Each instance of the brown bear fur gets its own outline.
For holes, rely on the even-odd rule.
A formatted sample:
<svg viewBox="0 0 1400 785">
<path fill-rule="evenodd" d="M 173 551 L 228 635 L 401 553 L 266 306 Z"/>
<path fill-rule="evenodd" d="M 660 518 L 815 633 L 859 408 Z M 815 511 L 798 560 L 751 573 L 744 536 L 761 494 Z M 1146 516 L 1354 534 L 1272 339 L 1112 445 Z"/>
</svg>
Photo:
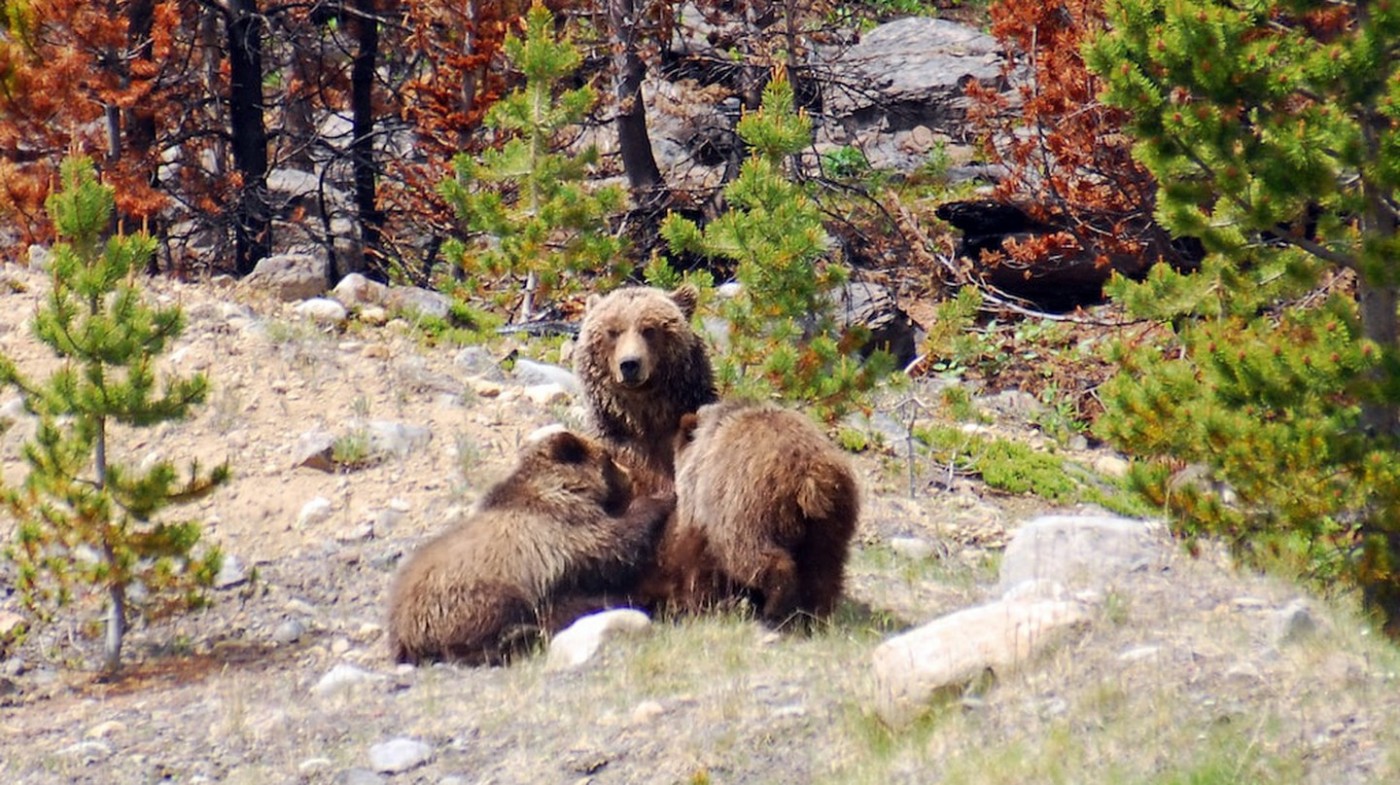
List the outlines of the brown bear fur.
<svg viewBox="0 0 1400 785">
<path fill-rule="evenodd" d="M 639 494 L 669 493 L 674 479 L 674 439 L 681 416 L 717 399 L 711 366 L 703 340 L 690 325 L 700 295 L 694 287 L 686 284 L 669 293 L 650 287 L 624 287 L 588 304 L 574 354 L 575 371 L 581 381 L 596 433 L 632 472 Z"/>
<path fill-rule="evenodd" d="M 390 589 L 388 630 L 392 655 L 398 663 L 444 660 L 497 665 L 534 640 L 541 630 L 558 630 L 586 612 L 604 607 L 635 581 L 638 569 L 650 562 L 659 533 L 674 505 L 670 499 L 635 498 L 629 476 L 603 445 L 569 432 L 557 432 L 525 447 L 511 475 L 490 489 L 465 521 L 422 546 L 400 569 Z"/>
<path fill-rule="evenodd" d="M 677 439 L 676 476 L 677 512 L 658 549 L 659 573 L 670 578 L 671 605 L 687 610 L 737 591 L 756 592 L 763 620 L 781 626 L 797 615 L 824 618 L 833 611 L 843 589 L 844 569 L 859 515 L 860 489 L 847 459 L 806 416 L 774 406 L 726 402 L 703 406 L 696 414 L 683 416 Z M 646 578 L 654 589 L 659 583 L 655 567 Z"/>
</svg>

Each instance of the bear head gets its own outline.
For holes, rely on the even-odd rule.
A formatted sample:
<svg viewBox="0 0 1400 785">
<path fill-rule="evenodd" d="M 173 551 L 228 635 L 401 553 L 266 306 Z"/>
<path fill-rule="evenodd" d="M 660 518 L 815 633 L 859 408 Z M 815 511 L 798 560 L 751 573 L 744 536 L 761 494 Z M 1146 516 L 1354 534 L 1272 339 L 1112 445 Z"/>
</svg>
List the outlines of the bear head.
<svg viewBox="0 0 1400 785">
<path fill-rule="evenodd" d="M 479 505 L 479 509 L 512 508 L 555 514 L 562 519 L 571 520 L 577 517 L 573 512 L 582 507 L 603 509 L 610 516 L 622 515 L 631 503 L 634 495 L 632 480 L 627 470 L 615 460 L 611 451 L 596 441 L 570 431 L 556 431 L 523 446 L 517 464 L 508 477 L 490 490 Z"/>
<path fill-rule="evenodd" d="M 699 340 L 689 325 L 698 303 L 699 293 L 694 286 L 686 284 L 669 293 L 650 287 L 629 287 L 616 290 L 604 297 L 590 298 L 579 337 L 579 349 L 576 353 L 576 369 L 583 378 L 608 383 L 613 389 L 640 390 L 657 383 L 658 377 L 671 369 L 691 366 Z"/>
</svg>

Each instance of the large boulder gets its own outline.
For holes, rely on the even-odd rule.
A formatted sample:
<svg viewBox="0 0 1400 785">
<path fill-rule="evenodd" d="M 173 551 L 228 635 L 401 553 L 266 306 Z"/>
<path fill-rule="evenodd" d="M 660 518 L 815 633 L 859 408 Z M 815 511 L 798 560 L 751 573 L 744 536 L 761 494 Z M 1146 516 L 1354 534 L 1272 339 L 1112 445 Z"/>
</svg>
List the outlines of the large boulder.
<svg viewBox="0 0 1400 785">
<path fill-rule="evenodd" d="M 320 296 L 326 292 L 330 285 L 330 273 L 328 261 L 325 257 L 306 253 L 287 253 L 268 256 L 259 261 L 254 270 L 245 280 L 252 287 L 265 289 L 284 302 L 298 301 Z"/>
<path fill-rule="evenodd" d="M 1023 525 L 1009 544 L 1001 560 L 1000 585 L 1003 590 L 1009 590 L 1028 581 L 1049 581 L 1071 588 L 1096 589 L 1122 583 L 1135 573 L 1158 570 L 1167 565 L 1172 555 L 1171 546 L 1162 527 L 1151 522 L 1106 516 L 1051 515 L 1037 518 Z"/>
<path fill-rule="evenodd" d="M 995 39 L 977 29 L 947 20 L 917 16 L 889 22 L 866 33 L 856 45 L 826 53 L 828 71 L 841 78 L 826 87 L 824 108 L 827 114 L 837 117 L 851 132 L 859 128 L 881 127 L 891 131 L 906 131 L 922 126 L 960 140 L 967 136 L 964 127 L 967 103 L 965 88 L 970 79 L 992 86 L 1001 80 L 1002 57 Z"/>
</svg>

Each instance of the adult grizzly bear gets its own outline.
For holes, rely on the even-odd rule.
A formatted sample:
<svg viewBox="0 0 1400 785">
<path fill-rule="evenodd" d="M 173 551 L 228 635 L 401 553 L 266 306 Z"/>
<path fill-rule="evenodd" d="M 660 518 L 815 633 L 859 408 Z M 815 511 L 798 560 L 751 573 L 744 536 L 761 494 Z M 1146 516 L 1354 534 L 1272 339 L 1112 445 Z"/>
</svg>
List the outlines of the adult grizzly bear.
<svg viewBox="0 0 1400 785">
<path fill-rule="evenodd" d="M 782 625 L 798 614 L 821 618 L 832 613 L 843 588 L 844 569 L 859 514 L 860 490 L 848 460 L 806 416 L 771 405 L 755 405 L 729 401 L 705 406 L 682 418 L 677 438 L 676 477 L 677 517 L 667 531 L 658 556 L 662 572 L 672 577 L 673 603 L 685 609 L 733 590 L 756 592 L 761 602 L 760 616 L 769 624 Z"/>
<path fill-rule="evenodd" d="M 605 596 L 630 587 L 641 567 L 650 562 L 659 533 L 675 502 L 669 499 L 635 498 L 629 475 L 602 445 L 567 431 L 553 433 L 525 446 L 513 473 L 488 491 L 468 519 L 424 545 L 401 567 L 390 589 L 388 630 L 392 656 L 397 662 L 456 661 L 471 664 L 500 664 L 532 641 L 542 629 L 558 630 L 583 613 L 606 606 Z"/>
<path fill-rule="evenodd" d="M 681 416 L 717 399 L 711 365 L 703 341 L 690 325 L 700 295 L 693 285 L 684 285 L 669 293 L 652 287 L 626 287 L 588 302 L 574 355 L 575 372 L 581 379 L 593 425 L 601 439 L 618 454 L 618 459 L 632 471 L 639 494 L 668 493 L 674 482 L 674 439 Z"/>
</svg>

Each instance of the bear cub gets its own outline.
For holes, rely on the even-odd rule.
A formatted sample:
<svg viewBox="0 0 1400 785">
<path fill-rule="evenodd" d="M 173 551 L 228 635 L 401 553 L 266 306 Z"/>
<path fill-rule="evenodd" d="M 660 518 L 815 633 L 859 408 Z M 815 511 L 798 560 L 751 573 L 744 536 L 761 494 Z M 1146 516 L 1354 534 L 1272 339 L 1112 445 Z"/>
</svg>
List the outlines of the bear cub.
<svg viewBox="0 0 1400 785">
<path fill-rule="evenodd" d="M 629 475 L 600 443 L 566 431 L 553 433 L 524 447 L 512 474 L 489 490 L 466 520 L 419 548 L 399 570 L 390 589 L 388 628 L 392 656 L 396 662 L 453 661 L 476 665 L 501 664 L 534 641 L 542 630 L 558 630 L 584 614 L 613 604 L 651 558 L 661 528 L 674 506 L 673 499 L 635 497 Z"/>
<path fill-rule="evenodd" d="M 589 298 L 574 354 L 575 371 L 581 382 L 594 429 L 607 446 L 617 451 L 619 460 L 632 471 L 639 494 L 668 493 L 674 479 L 673 443 L 681 416 L 717 399 L 711 366 L 703 340 L 690 325 L 700 294 L 694 286 L 684 285 L 671 292 L 649 287 L 623 287 L 601 298 Z"/>
<path fill-rule="evenodd" d="M 674 605 L 691 608 L 730 591 L 757 593 L 762 620 L 780 626 L 800 615 L 822 618 L 832 613 L 843 589 L 844 570 L 859 514 L 861 492 L 848 460 L 805 415 L 778 407 L 729 401 L 703 406 L 694 414 L 683 415 L 676 441 L 677 520 L 667 530 L 658 558 L 679 596 L 671 598 Z"/>
</svg>

